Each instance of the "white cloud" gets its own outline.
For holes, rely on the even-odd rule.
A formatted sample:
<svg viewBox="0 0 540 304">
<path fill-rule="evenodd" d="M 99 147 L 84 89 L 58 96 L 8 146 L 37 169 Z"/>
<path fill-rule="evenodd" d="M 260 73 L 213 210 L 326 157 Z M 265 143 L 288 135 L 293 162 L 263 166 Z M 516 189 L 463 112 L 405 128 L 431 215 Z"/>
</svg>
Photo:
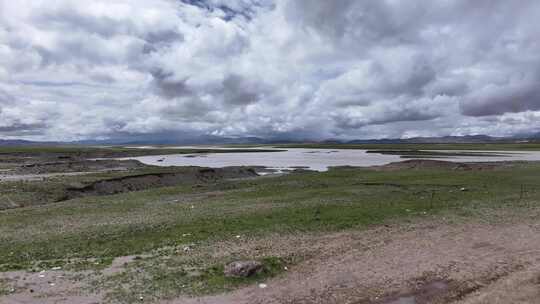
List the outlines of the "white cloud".
<svg viewBox="0 0 540 304">
<path fill-rule="evenodd" d="M 65 139 L 100 138 L 146 134 L 186 135 L 205 134 L 300 138 L 413 136 L 481 133 L 497 135 L 538 131 L 540 103 L 540 32 L 535 22 L 540 15 L 540 4 L 535 1 L 522 1 L 518 4 L 504 1 L 373 1 L 241 0 L 233 1 L 211 0 L 114 0 L 76 1 L 0 0 L 0 137 L 24 137 L 38 139 Z"/>
</svg>

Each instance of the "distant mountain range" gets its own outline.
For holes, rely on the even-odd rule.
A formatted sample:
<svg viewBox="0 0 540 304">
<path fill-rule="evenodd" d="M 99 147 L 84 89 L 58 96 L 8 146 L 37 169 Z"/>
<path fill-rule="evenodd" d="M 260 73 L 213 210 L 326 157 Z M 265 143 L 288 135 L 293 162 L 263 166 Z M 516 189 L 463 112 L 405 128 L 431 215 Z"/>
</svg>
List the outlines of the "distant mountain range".
<svg viewBox="0 0 540 304">
<path fill-rule="evenodd" d="M 165 138 L 161 137 L 157 138 L 129 139 L 94 140 L 68 141 L 33 141 L 14 139 L 4 140 L 0 139 L 0 146 L 38 146 L 81 145 L 215 145 L 238 144 L 266 144 L 289 143 L 296 143 L 300 141 L 294 141 L 283 139 L 264 139 L 256 137 L 241 137 L 237 138 L 213 136 L 197 136 L 199 137 L 179 138 Z"/>
<path fill-rule="evenodd" d="M 51 142 L 39 142 L 35 141 L 19 140 L 4 140 L 0 139 L 0 146 L 28 146 L 47 145 L 57 145 L 61 143 Z"/>
<path fill-rule="evenodd" d="M 493 137 L 485 135 L 468 135 L 466 136 L 455 136 L 433 137 L 419 137 L 403 139 L 379 139 L 357 140 L 348 141 L 347 143 L 352 144 L 371 144 L 375 143 L 380 144 L 389 143 L 387 144 L 398 143 L 479 143 L 502 142 L 511 142 L 527 140 L 531 140 L 533 138 L 511 138 Z"/>
<path fill-rule="evenodd" d="M 178 139 L 164 138 L 148 138 L 133 140 L 90 140 L 67 142 L 43 142 L 13 139 L 7 140 L 0 140 L 0 146 L 29 146 L 48 145 L 52 146 L 61 145 L 212 145 L 235 144 L 276 144 L 299 143 L 358 144 L 381 144 L 442 143 L 492 143 L 499 142 L 504 143 L 515 142 L 540 141 L 540 133 L 534 135 L 514 137 L 493 137 L 485 135 L 452 136 L 436 137 L 421 137 L 402 139 L 362 139 L 345 141 L 336 139 L 330 139 L 319 141 L 301 141 L 295 140 L 274 138 L 270 139 L 265 139 L 257 137 L 243 137 L 235 138 L 231 137 L 205 136 Z"/>
</svg>

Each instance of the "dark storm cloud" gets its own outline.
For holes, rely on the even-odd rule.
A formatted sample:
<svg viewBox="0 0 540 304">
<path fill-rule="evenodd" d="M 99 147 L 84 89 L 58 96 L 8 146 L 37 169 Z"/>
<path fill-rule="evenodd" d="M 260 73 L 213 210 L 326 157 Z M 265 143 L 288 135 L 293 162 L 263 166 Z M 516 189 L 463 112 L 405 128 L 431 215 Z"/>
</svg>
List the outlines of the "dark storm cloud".
<svg viewBox="0 0 540 304">
<path fill-rule="evenodd" d="M 287 15 L 290 22 L 316 31 L 335 42 L 356 45 L 361 49 L 368 44 L 375 43 L 381 45 L 397 45 L 415 43 L 419 38 L 419 30 L 423 26 L 422 22 L 429 13 L 429 4 L 425 1 L 409 1 L 405 2 L 395 1 L 357 1 L 353 0 L 319 1 L 315 3 L 311 1 L 287 1 L 289 15 Z"/>
<path fill-rule="evenodd" d="M 174 74 L 170 72 L 166 72 L 160 69 L 156 69 L 151 72 L 154 81 L 153 82 L 155 87 L 158 94 L 164 97 L 169 99 L 177 97 L 188 96 L 193 94 L 186 83 L 188 79 L 184 79 L 178 80 L 174 79 Z"/>
<path fill-rule="evenodd" d="M 244 105 L 252 103 L 257 102 L 259 98 L 259 96 L 262 92 L 257 86 L 257 84 L 250 83 L 245 79 L 239 75 L 233 74 L 228 76 L 222 81 L 223 89 L 223 96 L 225 104 L 236 105 Z"/>
<path fill-rule="evenodd" d="M 467 85 L 464 80 L 460 79 L 446 79 L 437 79 L 433 81 L 425 87 L 425 91 L 427 95 L 431 97 L 436 96 L 462 96 L 466 94 L 469 89 Z"/>
<path fill-rule="evenodd" d="M 337 127 L 344 129 L 359 128 L 370 125 L 382 125 L 390 123 L 399 122 L 407 122 L 422 121 L 431 120 L 439 117 L 435 114 L 431 113 L 426 113 L 418 110 L 412 109 L 405 109 L 400 111 L 390 111 L 378 117 L 370 117 L 365 119 L 352 117 L 348 116 L 342 117 L 334 117 L 335 122 Z"/>
<path fill-rule="evenodd" d="M 463 114 L 471 116 L 479 116 L 498 115 L 506 113 L 514 113 L 523 112 L 529 110 L 540 110 L 540 82 L 536 83 L 501 86 L 488 86 L 466 98 L 461 104 L 461 110 Z"/>
<path fill-rule="evenodd" d="M 242 17 L 247 20 L 251 20 L 254 15 L 256 14 L 256 10 L 262 7 L 272 7 L 272 1 L 268 0 L 182 0 L 180 1 L 186 4 L 196 6 L 202 9 L 208 10 L 213 12 L 218 11 L 222 12 L 221 16 L 224 20 L 229 21 L 236 17 Z"/>
<path fill-rule="evenodd" d="M 54 139 L 144 135 L 149 134 L 202 134 L 250 136 L 320 138 L 338 135 L 347 138 L 362 137 L 478 134 L 506 135 L 540 128 L 540 28 L 536 25 L 540 14 L 540 3 L 536 1 L 446 0 L 425 1 L 285 0 L 146 0 L 90 1 L 0 0 L 0 137 L 17 134 Z"/>
<path fill-rule="evenodd" d="M 91 80 L 92 80 L 99 83 L 106 84 L 111 84 L 115 82 L 117 80 L 110 75 L 109 75 L 102 73 L 96 73 L 89 76 Z"/>
<path fill-rule="evenodd" d="M 373 74 L 377 74 L 381 81 L 377 89 L 379 94 L 384 94 L 396 96 L 402 95 L 419 96 L 424 93 L 424 87 L 436 79 L 437 73 L 427 60 L 420 58 L 420 56 L 416 56 L 408 60 L 411 63 L 407 73 L 401 77 L 394 78 L 392 74 L 395 71 L 385 70 L 385 67 L 380 64 L 375 64 L 375 68 L 372 70 Z"/>
<path fill-rule="evenodd" d="M 184 40 L 184 38 L 182 34 L 178 32 L 171 30 L 165 30 L 167 31 L 155 32 L 150 32 L 144 37 L 147 42 L 151 44 L 169 43 L 172 42 L 180 42 Z"/>
<path fill-rule="evenodd" d="M 177 100 L 175 102 L 163 108 L 161 115 L 163 117 L 171 120 L 187 122 L 201 122 L 203 123 L 208 122 L 212 122 L 215 118 L 212 117 L 212 108 L 210 105 L 206 104 L 199 99 L 189 98 Z"/>
<path fill-rule="evenodd" d="M 13 134 L 17 135 L 21 135 L 31 133 L 36 134 L 40 134 L 46 126 L 47 125 L 43 123 L 27 124 L 19 122 L 15 122 L 13 123 L 12 123 L 8 126 L 1 126 L 0 124 L 0 132 Z"/>
</svg>

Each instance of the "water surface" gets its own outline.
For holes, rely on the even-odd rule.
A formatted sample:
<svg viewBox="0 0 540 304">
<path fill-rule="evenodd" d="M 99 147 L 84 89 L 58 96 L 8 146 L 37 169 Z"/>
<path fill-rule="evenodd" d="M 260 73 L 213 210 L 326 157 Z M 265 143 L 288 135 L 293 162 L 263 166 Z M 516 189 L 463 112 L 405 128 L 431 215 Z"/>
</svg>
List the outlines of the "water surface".
<svg viewBox="0 0 540 304">
<path fill-rule="evenodd" d="M 187 154 L 156 156 L 147 156 L 131 158 L 150 165 L 165 166 L 196 166 L 217 168 L 231 166 L 263 166 L 270 169 L 281 170 L 300 168 L 319 171 L 326 171 L 329 167 L 342 166 L 350 166 L 363 167 L 381 165 L 406 160 L 397 155 L 385 155 L 374 153 L 367 153 L 367 150 L 340 149 L 316 149 L 292 148 L 282 152 L 258 152 L 228 153 L 194 154 Z M 492 153 L 497 156 L 473 156 L 436 158 L 440 160 L 458 162 L 482 162 L 519 160 L 526 161 L 540 161 L 540 151 L 529 152 L 513 151 L 466 151 L 470 152 L 479 152 Z M 422 157 L 416 159 L 433 159 L 428 157 Z M 461 151 L 448 151 L 452 152 L 463 152 Z M 212 147 L 215 149 L 220 147 Z"/>
</svg>

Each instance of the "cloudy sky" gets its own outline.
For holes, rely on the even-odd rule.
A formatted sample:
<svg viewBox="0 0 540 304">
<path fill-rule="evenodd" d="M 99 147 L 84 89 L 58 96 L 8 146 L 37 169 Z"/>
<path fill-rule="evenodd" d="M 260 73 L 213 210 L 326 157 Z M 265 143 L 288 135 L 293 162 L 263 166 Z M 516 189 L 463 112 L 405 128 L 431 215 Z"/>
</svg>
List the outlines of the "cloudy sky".
<svg viewBox="0 0 540 304">
<path fill-rule="evenodd" d="M 540 132 L 540 2 L 536 0 L 507 1 L 503 0 L 365 0 L 84 0 L 0 0 L 0 138 L 20 138 L 44 140 L 66 140 L 153 136 L 179 137 L 203 134 L 230 136 L 282 137 L 303 139 L 404 137 L 477 134 L 501 135 Z"/>
</svg>

